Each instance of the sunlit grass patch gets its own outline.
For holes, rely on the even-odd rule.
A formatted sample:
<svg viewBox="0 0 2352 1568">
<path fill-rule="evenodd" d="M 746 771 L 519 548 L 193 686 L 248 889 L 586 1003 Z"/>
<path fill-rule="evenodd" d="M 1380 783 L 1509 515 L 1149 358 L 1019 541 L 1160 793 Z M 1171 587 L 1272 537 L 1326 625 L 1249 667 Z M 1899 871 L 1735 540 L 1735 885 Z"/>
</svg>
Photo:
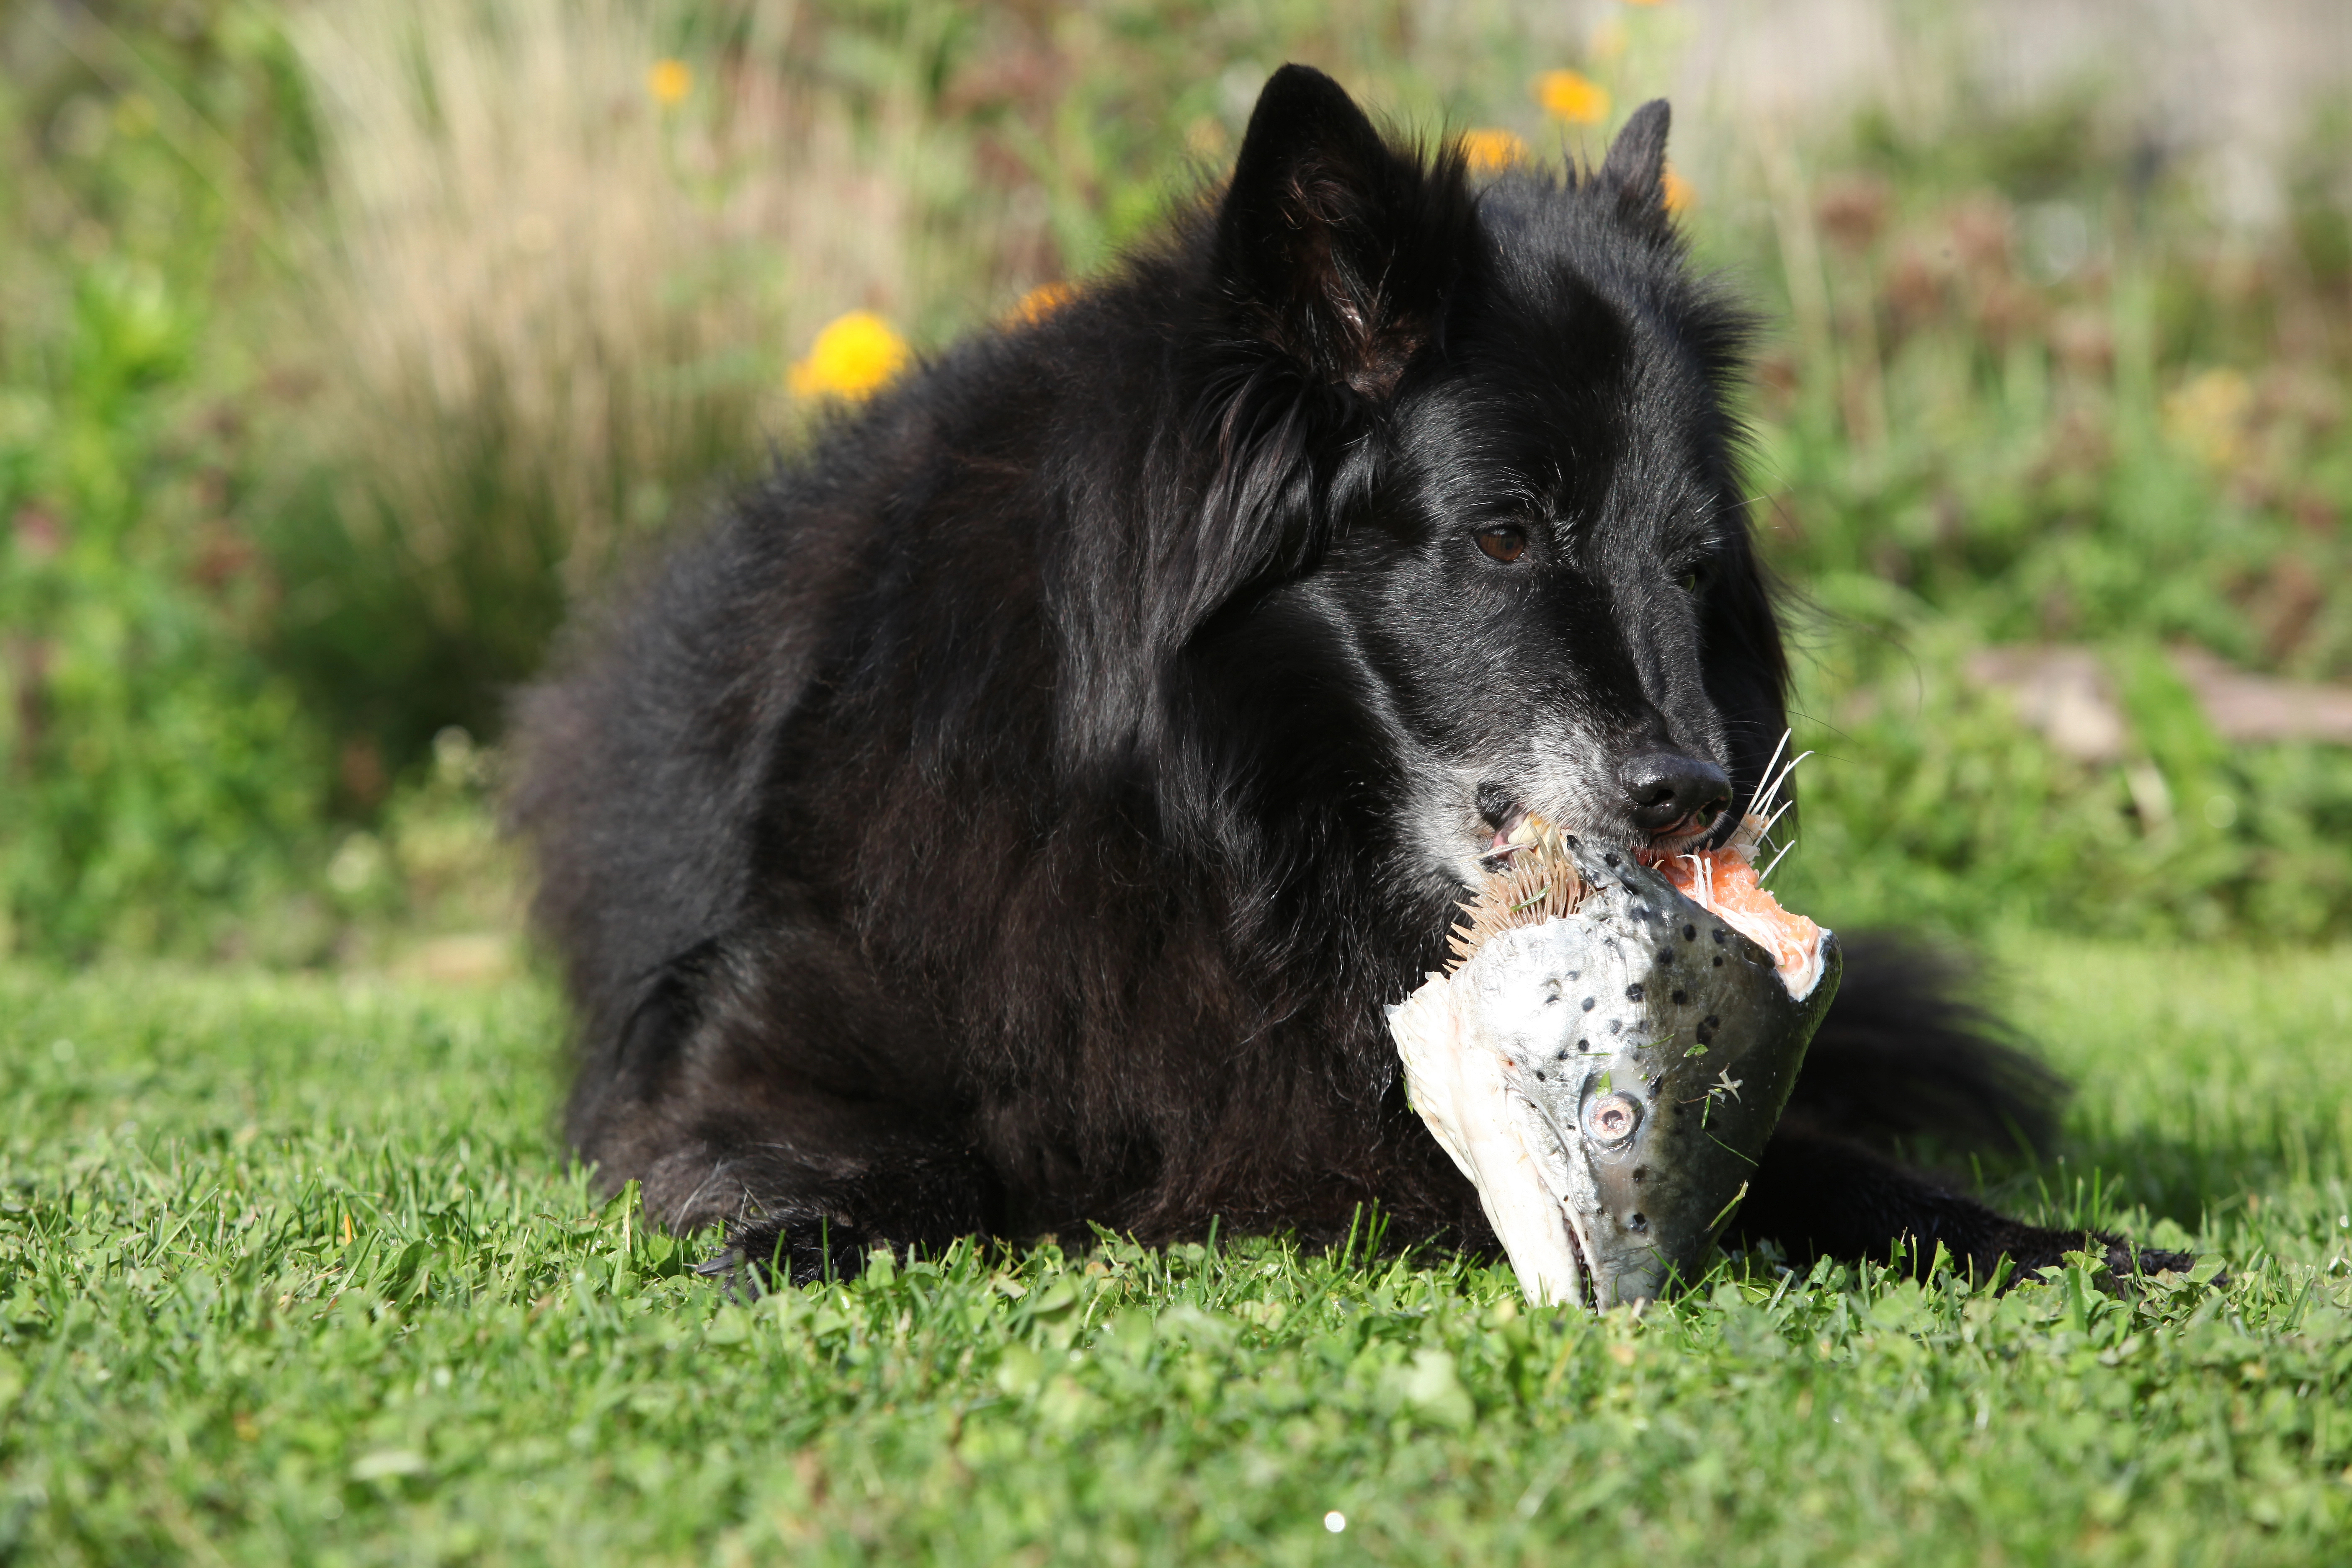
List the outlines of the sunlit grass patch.
<svg viewBox="0 0 2352 1568">
<path fill-rule="evenodd" d="M 31 1560 L 428 1561 L 1048 1561 L 1579 1560 L 2311 1562 L 2352 1522 L 2352 1284 L 2344 1130 L 2352 1077 L 2338 1057 L 2341 958 L 2205 956 L 2071 944 L 2021 955 L 2023 1016 L 2083 1082 L 2072 1160 L 2011 1202 L 2192 1244 L 2231 1273 L 2119 1297 L 2077 1269 L 2001 1298 L 1828 1266 L 1801 1279 L 1749 1258 L 1638 1320 L 1525 1310 L 1503 1267 L 1254 1239 L 1153 1250 L 1089 1234 L 1016 1251 L 974 1246 L 818 1287 L 738 1301 L 691 1271 L 713 1242 L 646 1232 L 627 1203 L 598 1204 L 554 1137 L 557 1007 L 535 986 L 446 994 L 381 983 L 100 972 L 72 979 L 0 973 L 0 1542 Z"/>
</svg>

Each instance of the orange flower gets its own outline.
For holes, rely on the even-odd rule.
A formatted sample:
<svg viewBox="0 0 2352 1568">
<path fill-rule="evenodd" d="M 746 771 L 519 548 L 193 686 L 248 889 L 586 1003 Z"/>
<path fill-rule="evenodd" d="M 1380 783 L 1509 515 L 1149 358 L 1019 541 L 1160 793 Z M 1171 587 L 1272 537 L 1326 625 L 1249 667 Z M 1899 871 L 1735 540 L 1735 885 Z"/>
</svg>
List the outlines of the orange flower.
<svg viewBox="0 0 2352 1568">
<path fill-rule="evenodd" d="M 1010 313 L 1010 320 L 1017 325 L 1033 325 L 1042 321 L 1050 314 L 1075 296 L 1077 289 L 1065 280 L 1040 284 L 1026 292 Z"/>
<path fill-rule="evenodd" d="M 879 315 L 859 310 L 836 318 L 818 333 L 806 357 L 789 367 L 788 384 L 792 392 L 802 398 L 829 395 L 853 400 L 862 399 L 889 382 L 903 369 L 911 355 L 903 339 Z"/>
<path fill-rule="evenodd" d="M 659 106 L 666 109 L 675 107 L 688 97 L 693 87 L 693 71 L 686 63 L 674 58 L 666 58 L 656 61 L 648 68 L 646 81 L 648 93 Z"/>
<path fill-rule="evenodd" d="M 1536 82 L 1535 96 L 1546 112 L 1572 125 L 1595 125 L 1606 121 L 1612 104 L 1608 89 L 1579 72 L 1564 68 L 1544 72 Z"/>
<path fill-rule="evenodd" d="M 1512 131 L 1496 128 L 1479 128 L 1465 132 L 1461 138 L 1461 144 L 1469 167 L 1475 173 L 1491 173 L 1525 161 L 1528 150 L 1523 140 Z"/>
<path fill-rule="evenodd" d="M 1696 205 L 1696 189 L 1669 163 L 1663 173 L 1663 204 L 1669 213 L 1678 215 L 1687 212 Z"/>
</svg>

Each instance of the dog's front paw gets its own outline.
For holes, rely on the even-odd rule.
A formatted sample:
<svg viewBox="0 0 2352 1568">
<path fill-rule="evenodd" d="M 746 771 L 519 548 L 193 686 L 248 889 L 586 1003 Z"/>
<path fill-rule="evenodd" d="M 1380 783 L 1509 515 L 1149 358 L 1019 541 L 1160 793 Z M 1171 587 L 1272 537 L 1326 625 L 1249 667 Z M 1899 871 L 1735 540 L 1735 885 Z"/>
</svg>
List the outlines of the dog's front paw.
<svg viewBox="0 0 2352 1568">
<path fill-rule="evenodd" d="M 2103 1276 L 2112 1284 L 2126 1284 L 2137 1277 L 2188 1272 L 2197 1265 L 2194 1255 L 2166 1249 L 2137 1247 L 2126 1237 L 2105 1232 L 2082 1232 L 2020 1226 L 2004 1250 L 2011 1263 L 2007 1283 L 2011 1286 L 2031 1281 L 2045 1268 L 2064 1266 L 2072 1256 L 2086 1252 L 2101 1259 Z"/>
<path fill-rule="evenodd" d="M 2101 1237 L 2106 1244 L 2104 1254 L 2107 1270 L 2118 1279 L 2170 1273 L 2187 1274 L 2196 1267 L 2198 1261 L 2194 1254 L 2180 1251 L 2133 1246 L 2126 1238 Z M 2226 1283 L 2227 1275 L 2216 1275 L 2216 1283 Z"/>
<path fill-rule="evenodd" d="M 797 1286 L 857 1273 L 871 1239 L 856 1227 L 824 1218 L 795 1215 L 772 1215 L 740 1222 L 730 1228 L 722 1250 L 698 1267 L 697 1273 L 723 1279 L 731 1292 L 753 1299 L 778 1283 Z"/>
</svg>

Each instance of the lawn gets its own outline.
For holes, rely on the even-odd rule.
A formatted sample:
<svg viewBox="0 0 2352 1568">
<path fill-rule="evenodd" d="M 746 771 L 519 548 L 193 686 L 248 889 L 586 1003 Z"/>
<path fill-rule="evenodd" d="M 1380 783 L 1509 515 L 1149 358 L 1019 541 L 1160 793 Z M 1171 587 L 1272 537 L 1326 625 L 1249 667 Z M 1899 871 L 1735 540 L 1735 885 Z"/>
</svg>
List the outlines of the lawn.
<svg viewBox="0 0 2352 1568">
<path fill-rule="evenodd" d="M 2248 227 L 2245 175 L 2133 41 L 2183 33 L 2115 20 L 2096 80 L 2023 58 L 2015 31 L 1923 25 L 1934 6 L 1884 5 L 1891 91 L 1759 119 L 1738 69 L 1693 92 L 1683 65 L 1749 59 L 1732 7 L 1371 0 L 1357 6 L 677 1 L 116 3 L 0 11 L 0 1562 L 1421 1561 L 2352 1563 L 2352 747 L 2225 735 L 2179 671 L 2184 652 L 2266 678 L 2352 684 L 2352 126 L 2327 92 L 2278 104 L 2277 221 Z M 1964 1173 L 2008 1209 L 2200 1251 L 2200 1272 L 2122 1300 L 2072 1272 L 1996 1297 L 1743 1258 L 1640 1319 L 1523 1310 L 1507 1271 L 1359 1242 L 1331 1256 L 1246 1237 L 1150 1254 L 1108 1236 L 956 1254 L 741 1303 L 694 1272 L 714 1237 L 668 1238 L 593 1196 L 559 1142 L 561 1004 L 542 982 L 450 989 L 364 975 L 500 966 L 522 873 L 495 843 L 501 715 L 568 604 L 830 406 L 799 374 L 853 308 L 928 353 L 1098 270 L 1233 156 L 1267 67 L 1323 64 L 1405 130 L 1462 129 L 1556 171 L 1671 89 L 1685 230 L 1762 313 L 1750 479 L 1762 554 L 1792 583 L 1807 847 L 1777 885 L 1796 907 L 1938 932 L 2006 931 L 1998 999 L 2079 1085 L 2063 1162 Z M 2086 747 L 1984 671 L 2041 648 L 2089 670 L 2112 741 Z"/>
<path fill-rule="evenodd" d="M 2080 1083 L 2069 1159 L 1997 1190 L 2011 1206 L 2118 1226 L 2206 1255 L 2200 1276 L 2119 1300 L 2077 1271 L 1998 1298 L 1831 1268 L 1796 1279 L 1759 1259 L 1639 1320 L 1520 1309 L 1507 1272 L 1444 1257 L 1309 1254 L 1261 1239 L 1146 1251 L 1110 1237 L 1068 1237 L 1016 1255 L 986 1247 L 736 1305 L 690 1268 L 709 1244 L 646 1232 L 625 1203 L 597 1205 L 553 1138 L 559 1006 L 541 987 L 436 991 L 384 982 L 113 969 L 0 972 L 0 1560 L 37 1562 L 1337 1561 L 2297 1563 L 2345 1560 L 2352 1522 L 2352 952 L 2207 952 L 2042 941 L 2007 954 L 2007 1002 Z"/>
</svg>

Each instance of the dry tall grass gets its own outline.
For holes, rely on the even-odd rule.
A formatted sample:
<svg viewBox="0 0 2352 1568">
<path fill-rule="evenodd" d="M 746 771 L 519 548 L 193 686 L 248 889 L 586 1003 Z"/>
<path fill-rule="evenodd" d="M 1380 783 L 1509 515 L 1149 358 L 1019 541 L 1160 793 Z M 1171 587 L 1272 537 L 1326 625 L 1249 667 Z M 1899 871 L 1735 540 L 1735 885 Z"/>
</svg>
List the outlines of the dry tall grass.
<svg viewBox="0 0 2352 1568">
<path fill-rule="evenodd" d="M 362 497 L 341 510 L 418 585 L 429 614 L 454 624 L 484 614 L 483 589 L 509 589 L 554 565 L 575 591 L 603 569 L 622 540 L 666 513 L 680 491 L 741 460 L 782 418 L 782 363 L 826 317 L 856 305 L 895 310 L 907 295 L 909 224 L 904 182 L 890 173 L 909 131 L 887 110 L 856 126 L 842 100 L 801 90 L 761 58 L 782 45 L 746 17 L 723 68 L 698 79 L 666 58 L 688 28 L 710 26 L 712 6 L 671 0 L 373 1 L 307 11 L 295 28 L 326 131 L 327 185 L 338 222 L 318 289 L 335 355 L 327 401 Z"/>
</svg>

